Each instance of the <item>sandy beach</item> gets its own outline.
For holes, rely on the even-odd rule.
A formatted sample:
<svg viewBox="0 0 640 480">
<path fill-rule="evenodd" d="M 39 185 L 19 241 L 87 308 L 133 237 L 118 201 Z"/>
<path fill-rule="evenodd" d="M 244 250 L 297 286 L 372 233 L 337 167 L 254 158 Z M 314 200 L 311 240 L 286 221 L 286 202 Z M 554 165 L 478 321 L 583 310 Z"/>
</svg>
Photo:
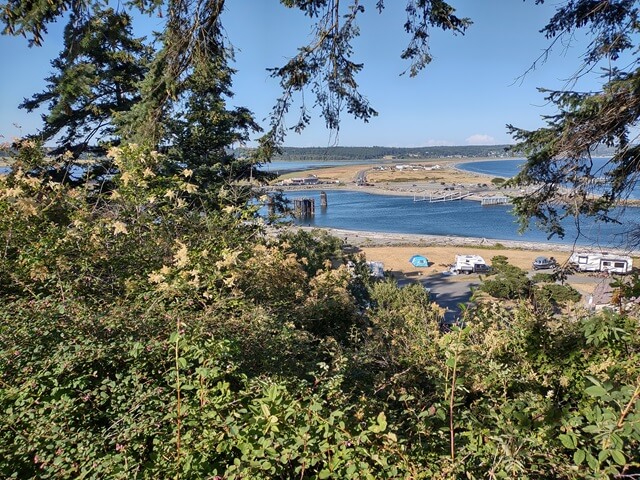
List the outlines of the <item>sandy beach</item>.
<svg viewBox="0 0 640 480">
<path fill-rule="evenodd" d="M 356 251 L 364 253 L 368 261 L 382 261 L 386 269 L 401 275 L 410 276 L 439 273 L 447 269 L 454 261 L 455 255 L 464 254 L 479 254 L 488 261 L 494 256 L 499 255 L 507 256 L 511 264 L 529 270 L 533 261 L 537 256 L 554 257 L 561 264 L 566 261 L 574 250 L 572 246 L 564 244 L 501 240 L 482 238 L 428 235 L 421 235 L 358 231 L 335 229 L 325 229 L 348 245 L 355 247 Z M 420 254 L 427 257 L 432 266 L 427 269 L 417 269 L 408 261 L 413 254 Z M 311 231 L 312 227 L 296 227 Z"/>
<path fill-rule="evenodd" d="M 441 274 L 448 270 L 457 255 L 476 254 L 482 256 L 489 265 L 494 256 L 505 256 L 511 264 L 530 272 L 534 259 L 539 256 L 554 257 L 560 265 L 565 264 L 574 250 L 571 245 L 549 243 L 472 238 L 468 237 L 400 234 L 332 229 L 322 229 L 343 240 L 347 250 L 357 254 L 361 254 L 369 261 L 382 262 L 385 271 L 399 282 L 420 282 L 428 285 L 432 279 L 443 278 Z M 566 282 L 578 291 L 585 300 L 592 294 L 597 283 L 603 280 L 599 274 L 582 274 L 571 276 Z M 410 263 L 410 258 L 417 254 L 427 257 L 430 265 L 425 268 L 417 268 Z M 447 282 L 469 282 L 469 276 L 465 275 L 447 276 Z M 634 266 L 639 266 L 638 258 L 634 257 Z M 293 226 L 308 231 L 314 228 Z M 541 273 L 550 273 L 552 270 L 542 270 Z M 617 251 L 626 254 L 630 252 Z"/>
</svg>

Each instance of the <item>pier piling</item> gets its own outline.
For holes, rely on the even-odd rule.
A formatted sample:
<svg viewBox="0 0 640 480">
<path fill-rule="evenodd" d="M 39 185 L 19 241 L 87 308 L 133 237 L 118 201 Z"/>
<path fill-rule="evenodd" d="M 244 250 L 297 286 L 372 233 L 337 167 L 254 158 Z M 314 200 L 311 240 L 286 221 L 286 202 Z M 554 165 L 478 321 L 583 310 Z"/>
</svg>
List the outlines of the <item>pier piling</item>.
<svg viewBox="0 0 640 480">
<path fill-rule="evenodd" d="M 275 202 L 274 198 L 270 195 L 268 195 L 266 204 L 267 206 L 268 215 L 271 216 L 275 215 Z"/>
<path fill-rule="evenodd" d="M 298 198 L 293 200 L 294 202 L 294 215 L 298 218 L 305 218 L 314 216 L 315 212 L 315 203 L 314 199 L 310 198 Z"/>
</svg>

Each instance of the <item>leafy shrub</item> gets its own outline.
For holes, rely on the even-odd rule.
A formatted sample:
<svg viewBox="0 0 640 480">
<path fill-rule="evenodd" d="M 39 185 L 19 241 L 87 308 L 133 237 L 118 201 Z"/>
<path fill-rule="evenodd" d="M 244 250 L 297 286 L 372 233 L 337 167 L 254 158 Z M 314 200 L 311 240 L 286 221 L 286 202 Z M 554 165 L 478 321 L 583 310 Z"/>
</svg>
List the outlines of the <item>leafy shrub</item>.
<svg viewBox="0 0 640 480">
<path fill-rule="evenodd" d="M 555 280 L 555 275 L 551 273 L 536 272 L 532 277 L 532 282 L 537 283 L 543 283 L 554 282 Z"/>
<path fill-rule="evenodd" d="M 324 230 L 316 229 L 309 231 L 299 229 L 292 232 L 287 232 L 280 235 L 280 239 L 286 244 L 285 248 L 289 249 L 297 255 L 302 261 L 305 270 L 309 276 L 314 276 L 317 272 L 327 268 L 327 263 L 336 262 L 341 263 L 342 255 L 341 247 L 342 243 L 338 238 L 330 235 Z"/>
<path fill-rule="evenodd" d="M 238 364 L 245 352 L 237 351 L 232 342 L 203 335 L 198 325 L 206 318 L 192 318 L 184 324 L 178 311 L 132 312 L 128 308 L 112 309 L 107 317 L 102 313 L 76 309 L 64 311 L 50 299 L 2 309 L 0 320 L 0 379 L 2 383 L 0 433 L 0 473 L 3 478 L 128 478 L 135 476 L 146 478 L 203 478 L 221 476 L 228 478 L 289 478 L 293 477 L 388 478 L 410 475 L 412 468 L 383 412 L 356 418 L 354 409 L 340 392 L 340 376 L 323 366 L 312 381 L 249 378 L 239 371 Z M 139 314 L 132 325 L 131 313 Z"/>
<path fill-rule="evenodd" d="M 492 279 L 485 280 L 479 289 L 496 298 L 505 299 L 513 299 L 526 298 L 529 296 L 531 288 L 531 282 L 524 276 L 515 276 L 499 275 Z"/>
<path fill-rule="evenodd" d="M 394 282 L 358 283 L 358 290 L 369 289 L 367 309 L 355 300 L 353 284 L 363 274 L 340 268 L 309 268 L 308 258 L 318 265 L 330 256 L 332 241 L 299 236 L 297 246 L 266 237 L 252 210 L 232 204 L 210 212 L 187 171 L 172 175 L 163 172 L 162 158 L 139 147 L 127 146 L 112 153 L 120 171 L 103 191 L 95 183 L 78 188 L 41 177 L 36 154 L 17 164 L 12 175 L 0 178 L 0 286 L 0 476 L 4 478 L 455 478 L 547 478 L 617 478 L 640 466 L 639 399 L 640 334 L 636 319 L 609 313 L 579 320 L 556 317 L 523 301 L 508 310 L 498 301 L 464 311 L 464 326 L 445 334 L 438 329 L 442 313 L 419 284 L 399 289 Z M 506 298 L 521 298 L 532 288 L 522 271 L 495 257 L 495 275 L 484 283 Z M 539 294 L 557 301 L 576 297 L 573 292 L 550 285 Z M 321 248 L 316 258 L 304 248 Z"/>
<path fill-rule="evenodd" d="M 578 302 L 581 298 L 581 294 L 572 287 L 568 285 L 552 284 L 545 284 L 535 289 L 535 301 L 542 302 L 546 301 L 559 306 L 565 305 L 569 302 Z"/>
<path fill-rule="evenodd" d="M 337 368 L 340 349 L 334 338 L 345 342 L 360 315 L 348 289 L 351 277 L 345 269 L 308 271 L 302 258 L 315 253 L 318 263 L 334 253 L 337 240 L 297 237 L 312 250 L 298 245 L 300 257 L 283 244 L 267 241 L 249 208 L 203 209 L 188 170 L 171 176 L 162 172 L 163 158 L 134 145 L 111 151 L 119 171 L 107 193 L 45 181 L 31 164 L 28 172 L 17 163 L 12 174 L 0 179 L 0 225 L 4 246 L 0 268 L 3 301 L 0 307 L 0 442 L 0 476 L 24 478 L 161 478 L 172 477 L 279 478 L 302 477 L 379 478 L 416 475 L 383 414 L 360 405 L 357 419 L 351 413 L 355 408 L 340 391 L 340 376 Z"/>
<path fill-rule="evenodd" d="M 500 255 L 492 257 L 492 269 L 489 276 L 480 287 L 481 290 L 496 298 L 509 299 L 528 298 L 531 292 L 532 283 L 528 278 L 525 271 L 508 263 L 508 259 L 504 256 Z"/>
</svg>

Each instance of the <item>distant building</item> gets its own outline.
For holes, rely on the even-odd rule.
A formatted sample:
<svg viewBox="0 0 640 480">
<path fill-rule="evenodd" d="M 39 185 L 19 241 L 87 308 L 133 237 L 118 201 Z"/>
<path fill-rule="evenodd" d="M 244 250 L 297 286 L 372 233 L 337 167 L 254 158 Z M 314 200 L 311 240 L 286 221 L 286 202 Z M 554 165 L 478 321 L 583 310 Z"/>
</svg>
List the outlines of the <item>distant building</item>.
<svg viewBox="0 0 640 480">
<path fill-rule="evenodd" d="M 318 177 L 314 175 L 311 175 L 307 177 L 302 177 L 292 178 L 285 181 L 287 184 L 292 185 L 315 185 L 319 183 L 319 181 Z"/>
</svg>

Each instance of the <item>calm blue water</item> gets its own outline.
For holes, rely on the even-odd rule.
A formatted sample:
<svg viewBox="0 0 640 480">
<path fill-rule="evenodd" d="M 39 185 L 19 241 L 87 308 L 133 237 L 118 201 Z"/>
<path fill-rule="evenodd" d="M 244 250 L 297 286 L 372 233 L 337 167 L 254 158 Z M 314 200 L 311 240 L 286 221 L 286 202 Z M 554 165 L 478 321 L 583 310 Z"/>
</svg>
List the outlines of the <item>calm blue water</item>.
<svg viewBox="0 0 640 480">
<path fill-rule="evenodd" d="M 413 202 L 413 197 L 378 195 L 355 191 L 327 190 L 328 207 L 325 211 L 316 207 L 315 217 L 297 222 L 305 225 L 352 230 L 418 234 L 447 235 L 505 240 L 522 240 L 555 243 L 577 243 L 585 246 L 598 244 L 598 239 L 607 239 L 602 245 L 609 247 L 627 245 L 627 238 L 624 233 L 634 226 L 640 225 L 640 208 L 629 208 L 624 212 L 618 211 L 624 225 L 604 224 L 596 224 L 588 219 L 582 220 L 580 227 L 582 235 L 578 236 L 577 229 L 570 221 L 565 223 L 566 235 L 564 240 L 556 238 L 547 241 L 547 234 L 533 227 L 522 235 L 517 234 L 518 226 L 510 212 L 512 206 L 500 206 L 482 207 L 479 202 L 463 201 L 437 203 Z M 320 191 L 306 191 L 302 192 L 289 192 L 288 199 L 305 197 L 314 198 L 316 206 L 320 205 Z"/>
<path fill-rule="evenodd" d="M 463 163 L 457 164 L 457 168 L 461 170 L 499 177 L 504 177 L 509 178 L 515 176 L 520 170 L 525 161 L 524 159 L 514 159 L 512 160 L 486 161 Z"/>
</svg>

